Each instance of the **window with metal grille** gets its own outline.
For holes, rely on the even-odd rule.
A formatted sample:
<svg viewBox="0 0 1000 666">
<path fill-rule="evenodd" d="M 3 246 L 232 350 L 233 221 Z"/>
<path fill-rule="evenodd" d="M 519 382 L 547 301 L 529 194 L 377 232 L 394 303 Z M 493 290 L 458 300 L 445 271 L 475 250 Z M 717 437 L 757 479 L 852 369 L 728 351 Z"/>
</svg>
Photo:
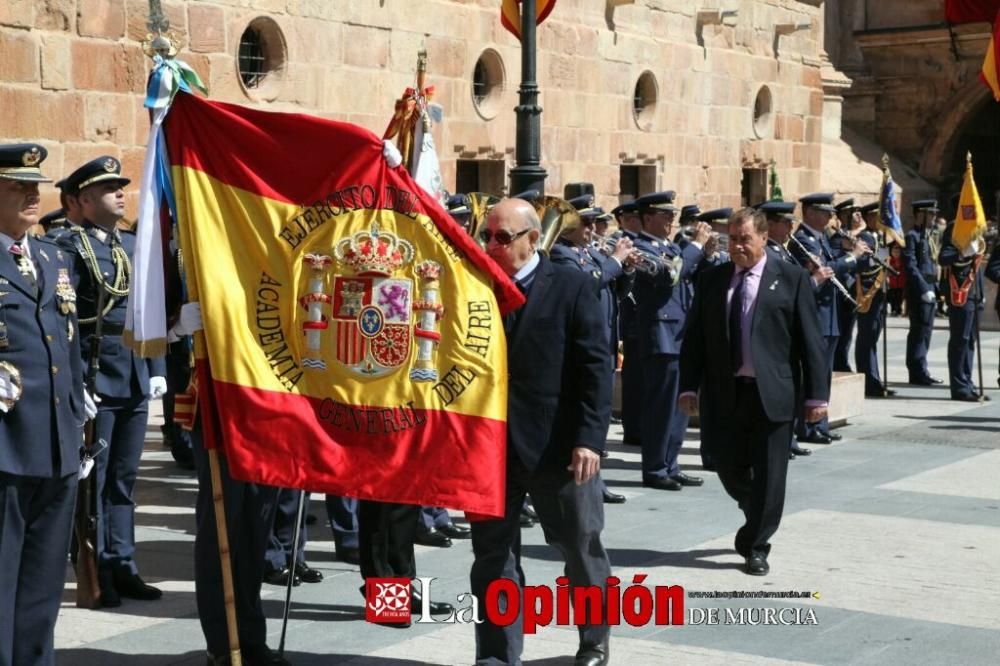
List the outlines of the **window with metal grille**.
<svg viewBox="0 0 1000 666">
<path fill-rule="evenodd" d="M 476 62 L 474 71 L 473 84 L 473 95 L 474 101 L 477 107 L 482 104 L 489 94 L 489 83 L 487 79 L 486 67 L 482 59 Z"/>
<path fill-rule="evenodd" d="M 250 25 L 243 33 L 240 41 L 238 59 L 239 74 L 244 85 L 249 89 L 257 88 L 267 73 L 266 68 L 266 57 L 261 33 Z"/>
</svg>

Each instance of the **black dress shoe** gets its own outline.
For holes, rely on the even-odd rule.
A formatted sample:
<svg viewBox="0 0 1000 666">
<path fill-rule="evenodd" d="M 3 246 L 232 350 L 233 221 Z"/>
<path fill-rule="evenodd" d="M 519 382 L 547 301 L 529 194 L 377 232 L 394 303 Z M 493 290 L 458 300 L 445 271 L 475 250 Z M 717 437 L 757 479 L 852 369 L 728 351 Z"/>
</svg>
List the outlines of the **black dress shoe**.
<svg viewBox="0 0 1000 666">
<path fill-rule="evenodd" d="M 626 502 L 627 498 L 623 495 L 614 493 L 609 490 L 605 489 L 603 492 L 603 503 L 610 504 L 622 504 Z"/>
<path fill-rule="evenodd" d="M 574 666 L 605 666 L 609 660 L 609 644 L 607 642 L 594 646 L 581 646 L 575 656 Z"/>
<path fill-rule="evenodd" d="M 976 394 L 961 394 L 957 395 L 952 395 L 951 399 L 956 401 L 973 402 L 980 402 L 980 397 Z"/>
<path fill-rule="evenodd" d="M 306 583 L 320 583 L 323 579 L 323 574 L 318 570 L 311 567 L 306 562 L 297 562 L 295 568 L 296 576 Z"/>
<path fill-rule="evenodd" d="M 829 444 L 833 441 L 831 437 L 823 434 L 818 433 L 807 437 L 799 438 L 799 442 L 815 444 Z"/>
<path fill-rule="evenodd" d="M 440 615 L 449 614 L 454 611 L 454 606 L 446 602 L 438 602 L 430 601 L 429 608 L 432 615 Z M 411 588 L 411 608 L 412 612 L 418 612 L 423 606 L 422 594 L 414 588 Z"/>
<path fill-rule="evenodd" d="M 922 378 L 910 378 L 909 384 L 913 385 L 924 386 L 929 386 L 941 384 L 943 383 L 943 381 L 929 376 Z"/>
<path fill-rule="evenodd" d="M 691 476 L 683 472 L 678 473 L 669 477 L 683 486 L 690 486 L 695 487 L 703 485 L 704 482 L 702 478 Z"/>
<path fill-rule="evenodd" d="M 129 598 L 139 600 L 156 600 L 162 597 L 162 590 L 147 584 L 136 574 L 123 570 L 117 570 L 114 575 L 114 587 L 121 597 Z"/>
<path fill-rule="evenodd" d="M 282 586 L 287 586 L 291 573 L 290 568 L 286 567 L 279 570 L 272 570 L 265 573 L 263 577 L 263 581 L 270 584 Z M 298 586 L 302 582 L 299 576 L 295 575 L 292 582 L 293 586 Z"/>
<path fill-rule="evenodd" d="M 436 547 L 447 548 L 452 546 L 451 539 L 447 536 L 433 527 L 425 529 L 418 529 L 415 536 L 415 543 L 422 545 Z"/>
<path fill-rule="evenodd" d="M 289 661 L 279 656 L 265 644 L 258 644 L 260 645 L 241 646 L 241 654 L 243 666 L 291 666 Z"/>
<path fill-rule="evenodd" d="M 668 477 L 657 477 L 653 478 L 646 478 L 642 480 L 642 486 L 661 490 L 680 491 L 683 486 L 677 481 Z"/>
<path fill-rule="evenodd" d="M 802 448 L 798 446 L 794 446 L 790 448 L 790 452 L 796 456 L 808 456 L 812 454 L 812 450 Z"/>
<path fill-rule="evenodd" d="M 346 563 L 357 565 L 360 563 L 360 556 L 359 549 L 355 547 L 336 548 L 336 555 L 337 559 Z"/>
<path fill-rule="evenodd" d="M 471 530 L 468 526 L 459 525 L 451 522 L 437 530 L 452 539 L 467 539 L 471 538 Z"/>
<path fill-rule="evenodd" d="M 835 433 L 830 432 L 826 433 L 822 433 L 831 439 L 833 441 L 841 441 L 842 439 L 842 435 Z"/>
<path fill-rule="evenodd" d="M 746 563 L 745 572 L 750 575 L 757 576 L 764 576 L 768 574 L 769 570 L 769 566 L 767 562 L 766 556 L 758 554 L 754 554 L 746 559 Z"/>
</svg>

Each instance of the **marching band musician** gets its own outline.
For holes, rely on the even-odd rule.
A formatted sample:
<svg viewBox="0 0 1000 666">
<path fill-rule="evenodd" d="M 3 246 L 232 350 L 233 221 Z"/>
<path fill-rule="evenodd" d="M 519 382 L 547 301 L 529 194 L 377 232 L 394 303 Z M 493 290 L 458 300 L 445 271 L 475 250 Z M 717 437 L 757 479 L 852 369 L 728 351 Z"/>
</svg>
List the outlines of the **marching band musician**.
<svg viewBox="0 0 1000 666">
<path fill-rule="evenodd" d="M 840 334 L 834 356 L 834 372 L 852 372 L 849 360 L 851 346 L 854 340 L 854 334 L 857 317 L 857 313 L 851 303 L 839 291 L 837 292 L 839 325 Z M 849 198 L 835 205 L 836 214 L 834 222 L 835 228 L 855 239 L 865 226 L 853 198 Z M 840 243 L 832 244 L 836 256 L 844 256 L 850 251 L 849 242 L 845 240 Z M 852 291 L 856 278 L 856 271 L 849 271 L 843 284 Z"/>
<path fill-rule="evenodd" d="M 885 325 L 884 312 L 886 293 L 885 282 L 888 278 L 888 273 L 870 254 L 859 258 L 856 287 L 857 313 L 857 337 L 855 349 L 855 362 L 858 372 L 865 375 L 865 396 L 870 397 L 888 397 L 897 394 L 894 390 L 888 389 L 880 376 L 878 354 L 878 342 Z M 876 255 L 883 250 L 884 245 L 880 239 L 877 226 L 879 219 L 879 202 L 874 202 L 859 208 L 866 226 L 857 237 L 866 243 Z"/>
<path fill-rule="evenodd" d="M 943 274 L 943 282 L 946 287 L 944 296 L 948 309 L 949 324 L 948 361 L 951 400 L 974 402 L 980 401 L 980 394 L 972 378 L 973 357 L 975 353 L 977 312 L 984 309 L 985 296 L 982 273 L 979 269 L 982 262 L 985 242 L 981 237 L 973 239 L 967 248 L 957 248 L 952 241 L 954 222 L 946 228 L 941 240 L 939 259 Z M 990 400 L 984 393 L 982 400 Z"/>
<path fill-rule="evenodd" d="M 623 430 L 623 444 L 631 446 L 640 446 L 641 419 L 640 398 L 642 387 L 642 368 L 639 357 L 638 342 L 638 333 L 635 314 L 636 308 L 634 295 L 630 292 L 619 299 L 619 315 L 618 324 L 622 345 L 621 390 L 621 418 Z M 621 229 L 623 237 L 635 242 L 642 230 L 637 203 L 629 202 L 618 206 L 611 211 Z"/>
<path fill-rule="evenodd" d="M 40 215 L 38 183 L 52 182 L 39 170 L 48 153 L 42 145 L 27 143 L 0 146 L 0 260 L 0 516 L 0 665 L 48 666 L 54 663 L 54 628 L 62 599 L 81 455 L 82 424 L 97 412 L 85 389 L 70 258 L 51 241 L 27 234 Z"/>
<path fill-rule="evenodd" d="M 641 212 L 643 232 L 634 242 L 637 248 L 657 263 L 655 271 L 638 270 L 633 291 L 636 302 L 636 324 L 638 331 L 638 353 L 642 363 L 641 432 L 643 486 L 675 492 L 685 486 L 701 486 L 704 480 L 685 474 L 679 467 L 678 458 L 689 418 L 676 408 L 679 382 L 679 362 L 684 326 L 693 295 L 692 279 L 704 256 L 703 248 L 710 238 L 711 228 L 704 222 L 696 223 L 693 239 L 683 251 L 670 241 L 675 230 L 675 218 L 679 210 L 674 204 L 676 192 L 666 191 L 640 197 L 637 201 Z"/>
<path fill-rule="evenodd" d="M 828 382 L 832 377 L 834 360 L 839 334 L 839 295 L 834 280 L 843 281 L 855 266 L 858 257 L 868 251 L 866 243 L 858 242 L 850 253 L 839 256 L 833 251 L 826 234 L 826 229 L 836 211 L 832 204 L 833 195 L 829 193 L 816 193 L 802 197 L 803 222 L 793 236 L 792 253 L 802 266 L 811 271 L 813 280 L 816 285 L 815 296 L 820 322 L 820 329 L 826 344 L 825 356 L 828 362 Z M 799 420 L 797 436 L 800 442 L 825 444 L 841 439 L 839 435 L 830 432 L 828 421 L 825 417 L 817 423 L 807 423 L 805 419 Z"/>
</svg>

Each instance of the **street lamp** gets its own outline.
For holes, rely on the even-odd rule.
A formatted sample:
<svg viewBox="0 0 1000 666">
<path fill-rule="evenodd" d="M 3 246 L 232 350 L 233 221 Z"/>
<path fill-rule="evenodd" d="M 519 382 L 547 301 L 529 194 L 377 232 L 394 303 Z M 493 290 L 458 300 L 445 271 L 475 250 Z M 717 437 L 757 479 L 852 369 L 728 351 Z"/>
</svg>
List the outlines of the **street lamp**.
<svg viewBox="0 0 1000 666">
<path fill-rule="evenodd" d="M 543 194 L 547 172 L 541 166 L 541 125 L 540 121 L 542 109 L 538 104 L 539 91 L 536 79 L 537 56 L 536 51 L 536 31 L 537 25 L 536 0 L 523 0 L 521 7 L 522 75 L 519 91 L 519 105 L 515 107 L 516 119 L 516 164 L 510 173 L 510 193 L 514 194 L 534 189 Z"/>
</svg>

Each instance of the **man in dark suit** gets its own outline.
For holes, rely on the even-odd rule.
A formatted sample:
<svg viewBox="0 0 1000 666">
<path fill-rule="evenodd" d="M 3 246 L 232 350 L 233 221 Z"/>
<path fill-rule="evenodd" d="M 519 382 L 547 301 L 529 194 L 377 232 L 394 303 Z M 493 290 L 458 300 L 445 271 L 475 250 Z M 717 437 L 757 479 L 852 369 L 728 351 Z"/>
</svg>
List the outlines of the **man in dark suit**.
<svg viewBox="0 0 1000 666">
<path fill-rule="evenodd" d="M 36 144 L 0 145 L 0 564 L 0 665 L 48 666 L 54 663 L 53 634 L 63 592 L 82 441 L 81 424 L 97 411 L 91 400 L 87 406 L 69 258 L 52 241 L 27 234 L 40 216 L 38 183 L 50 182 L 38 168 L 47 155 L 44 147 Z"/>
<path fill-rule="evenodd" d="M 472 591 L 483 605 L 490 582 L 507 577 L 523 586 L 525 578 L 520 561 L 519 515 L 525 495 L 530 493 L 547 541 L 560 551 L 566 562 L 565 571 L 571 586 L 605 586 L 612 571 L 600 537 L 604 522 L 603 503 L 597 481 L 611 409 L 608 350 L 599 303 L 590 276 L 569 268 L 555 265 L 537 251 L 541 226 L 534 210 L 528 203 L 508 198 L 491 211 L 484 234 L 488 253 L 526 294 L 526 305 L 504 319 L 508 350 L 508 396 L 506 502 L 504 517 L 471 523 L 474 560 L 470 576 Z M 523 626 L 520 618 L 508 627 L 496 626 L 487 619 L 476 627 L 476 664 L 520 664 L 523 642 Z M 575 663 L 579 666 L 595 666 L 608 663 L 609 625 L 579 625 L 580 644 Z"/>
<path fill-rule="evenodd" d="M 910 384 L 927 386 L 941 384 L 942 380 L 932 377 L 928 371 L 926 358 L 931 340 L 937 303 L 937 291 L 938 285 L 937 268 L 931 251 L 931 228 L 938 211 L 937 200 L 921 200 L 913 202 L 912 207 L 915 220 L 914 225 L 906 234 L 903 250 L 903 260 L 907 278 L 907 289 L 906 298 L 909 323 L 906 352 L 906 362 Z"/>
<path fill-rule="evenodd" d="M 102 606 L 109 607 L 121 606 L 121 597 L 145 600 L 160 599 L 161 591 L 141 580 L 135 560 L 134 511 L 134 489 L 148 421 L 148 401 L 164 396 L 167 388 L 165 358 L 144 359 L 133 353 L 122 341 L 131 275 L 131 258 L 135 245 L 135 234 L 117 228 L 125 209 L 124 187 L 131 181 L 121 175 L 121 162 L 110 156 L 102 156 L 81 166 L 65 179 L 63 188 L 66 195 L 79 203 L 84 219 L 81 225 L 74 225 L 56 241 L 74 261 L 82 343 L 85 349 L 95 330 L 99 289 L 105 292 L 107 304 L 103 313 L 100 369 L 97 379 L 97 392 L 101 399 L 95 426 L 99 437 L 109 444 L 106 452 L 96 458 L 99 536 L 97 545 Z"/>
<path fill-rule="evenodd" d="M 707 393 L 706 400 L 731 406 L 724 443 L 717 451 L 719 477 L 730 496 L 738 502 L 747 520 L 734 539 L 737 552 L 746 559 L 746 572 L 751 575 L 767 575 L 770 538 L 778 528 L 783 508 L 788 460 L 789 431 L 797 408 L 795 378 L 800 373 L 807 408 L 805 417 L 813 422 L 825 415 L 829 392 L 829 379 L 809 273 L 769 256 L 765 251 L 767 236 L 766 216 L 749 208 L 734 213 L 729 225 L 729 249 L 733 262 L 706 271 L 700 278 L 688 322 L 681 359 L 680 408 L 687 414 L 696 413 L 699 388 Z"/>
<path fill-rule="evenodd" d="M 680 469 L 678 460 L 688 422 L 687 416 L 675 409 L 678 392 L 678 364 L 684 327 L 693 294 L 693 279 L 704 257 L 703 248 L 711 237 L 711 227 L 705 222 L 696 222 L 691 240 L 683 250 L 670 241 L 674 233 L 677 208 L 674 204 L 675 192 L 666 191 L 643 196 L 637 200 L 642 214 L 643 233 L 635 240 L 636 248 L 655 260 L 655 271 L 638 270 L 633 293 L 635 297 L 639 355 L 643 370 L 642 397 L 642 481 L 644 486 L 662 490 L 678 491 L 687 486 L 701 486 L 704 480 L 687 474 Z"/>
</svg>

